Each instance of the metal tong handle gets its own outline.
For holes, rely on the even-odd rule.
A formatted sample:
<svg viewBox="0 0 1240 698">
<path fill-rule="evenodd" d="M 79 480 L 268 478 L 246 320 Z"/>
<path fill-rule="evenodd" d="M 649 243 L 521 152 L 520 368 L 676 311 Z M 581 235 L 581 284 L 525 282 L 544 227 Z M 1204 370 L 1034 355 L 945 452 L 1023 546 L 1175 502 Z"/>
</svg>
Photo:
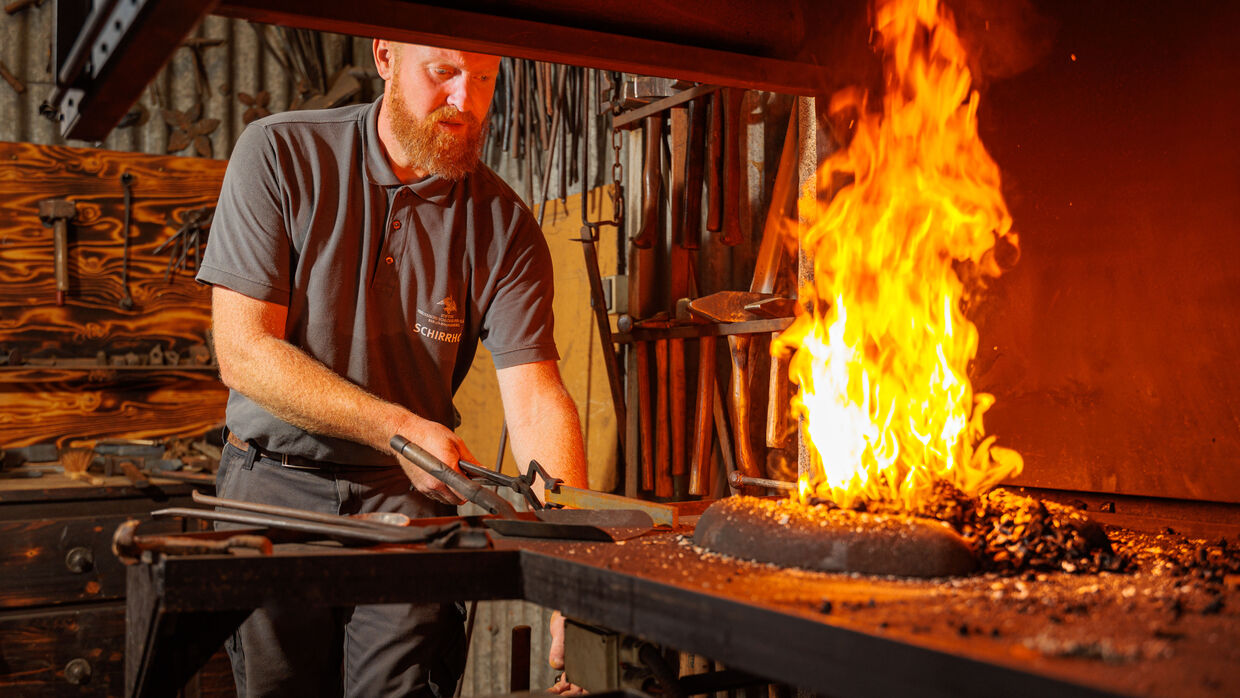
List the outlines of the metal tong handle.
<svg viewBox="0 0 1240 698">
<path fill-rule="evenodd" d="M 398 434 L 391 437 L 389 444 L 402 457 L 442 482 L 464 499 L 478 505 L 489 513 L 507 519 L 519 519 L 517 513 L 511 504 L 494 492 L 483 487 L 459 472 L 448 467 L 445 463 L 405 437 Z"/>
</svg>

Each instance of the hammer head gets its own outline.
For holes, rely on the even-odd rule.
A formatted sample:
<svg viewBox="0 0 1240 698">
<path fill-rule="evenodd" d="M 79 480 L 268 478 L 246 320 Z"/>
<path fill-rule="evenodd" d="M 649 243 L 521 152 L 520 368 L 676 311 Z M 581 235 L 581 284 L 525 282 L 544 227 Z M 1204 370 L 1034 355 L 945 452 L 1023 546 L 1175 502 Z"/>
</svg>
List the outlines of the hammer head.
<svg viewBox="0 0 1240 698">
<path fill-rule="evenodd" d="M 39 202 L 39 216 L 44 225 L 49 226 L 53 225 L 57 220 L 72 220 L 76 215 L 76 204 L 71 201 L 63 199 L 46 199 Z"/>
</svg>

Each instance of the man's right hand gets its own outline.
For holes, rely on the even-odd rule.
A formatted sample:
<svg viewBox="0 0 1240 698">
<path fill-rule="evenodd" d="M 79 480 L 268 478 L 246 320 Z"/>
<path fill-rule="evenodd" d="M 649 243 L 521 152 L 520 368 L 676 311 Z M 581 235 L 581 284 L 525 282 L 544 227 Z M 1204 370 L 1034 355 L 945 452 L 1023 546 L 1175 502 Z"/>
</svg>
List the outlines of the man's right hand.
<svg viewBox="0 0 1240 698">
<path fill-rule="evenodd" d="M 414 417 L 419 423 L 406 422 L 403 429 L 396 432 L 408 438 L 451 468 L 459 471 L 458 461 L 463 459 L 472 462 L 478 462 L 461 438 L 448 428 L 435 422 Z M 414 489 L 432 499 L 453 506 L 461 504 L 464 500 L 441 481 L 403 458 L 398 457 L 398 462 L 408 477 Z"/>
</svg>

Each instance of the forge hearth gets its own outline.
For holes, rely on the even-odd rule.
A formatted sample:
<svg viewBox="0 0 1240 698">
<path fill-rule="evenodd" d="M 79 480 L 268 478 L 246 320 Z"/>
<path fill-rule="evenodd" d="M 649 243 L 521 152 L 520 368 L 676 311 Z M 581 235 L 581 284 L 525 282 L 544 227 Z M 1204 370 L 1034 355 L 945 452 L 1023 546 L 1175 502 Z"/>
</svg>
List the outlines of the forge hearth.
<svg viewBox="0 0 1240 698">
<path fill-rule="evenodd" d="M 941 577 L 966 575 L 978 568 L 978 561 L 969 544 L 947 524 L 932 519 L 891 514 L 879 514 L 819 506 L 803 506 L 787 500 L 776 501 L 749 497 L 733 497 L 716 502 L 703 513 L 696 527 L 694 541 L 700 547 L 739 558 L 818 571 L 918 577 Z"/>
<path fill-rule="evenodd" d="M 934 498 L 913 513 L 871 502 L 868 511 L 843 509 L 824 503 L 812 504 L 737 496 L 714 503 L 700 518 L 693 541 L 702 548 L 738 558 L 807 570 L 915 577 L 950 577 L 985 571 L 1016 575 L 1034 571 L 1123 571 L 1132 565 L 1128 556 L 1116 552 L 1103 528 L 1077 509 L 1000 490 L 973 499 L 949 487 L 941 487 Z"/>
</svg>

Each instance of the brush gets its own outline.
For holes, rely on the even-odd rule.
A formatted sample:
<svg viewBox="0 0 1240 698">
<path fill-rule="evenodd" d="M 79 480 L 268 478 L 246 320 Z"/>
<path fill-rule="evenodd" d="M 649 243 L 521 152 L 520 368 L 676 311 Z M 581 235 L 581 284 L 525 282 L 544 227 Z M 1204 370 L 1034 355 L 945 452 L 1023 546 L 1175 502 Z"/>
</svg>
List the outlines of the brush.
<svg viewBox="0 0 1240 698">
<path fill-rule="evenodd" d="M 92 485 L 98 486 L 104 483 L 104 479 L 89 474 L 88 469 L 94 458 L 94 450 L 82 448 L 67 448 L 61 450 L 59 455 L 61 464 L 66 476 L 71 479 L 84 481 Z"/>
</svg>

